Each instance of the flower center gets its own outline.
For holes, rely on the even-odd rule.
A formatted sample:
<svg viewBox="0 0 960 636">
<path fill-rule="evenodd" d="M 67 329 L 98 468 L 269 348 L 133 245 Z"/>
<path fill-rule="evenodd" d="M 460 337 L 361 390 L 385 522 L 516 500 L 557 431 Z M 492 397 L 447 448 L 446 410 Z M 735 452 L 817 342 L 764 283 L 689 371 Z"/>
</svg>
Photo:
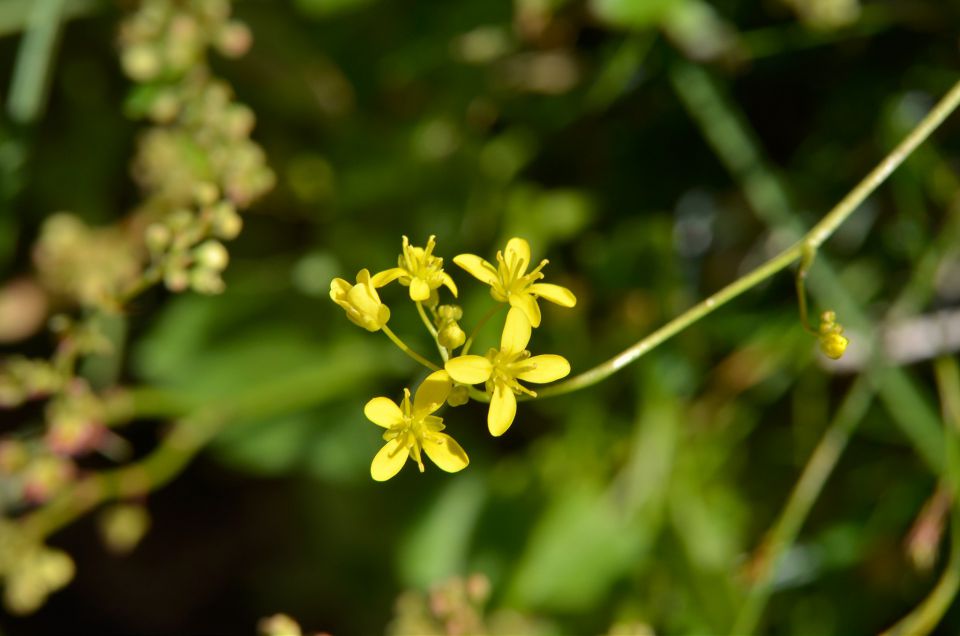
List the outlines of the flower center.
<svg viewBox="0 0 960 636">
<path fill-rule="evenodd" d="M 528 263 L 511 250 L 508 258 L 504 256 L 502 251 L 498 251 L 497 255 L 498 267 L 498 281 L 494 284 L 495 291 L 505 298 L 513 294 L 521 294 L 536 281 L 545 277 L 540 271 L 548 263 L 547 259 L 542 260 L 540 264 L 529 273 L 525 273 Z"/>
<path fill-rule="evenodd" d="M 442 273 L 443 259 L 432 255 L 433 250 L 436 244 L 435 237 L 431 236 L 428 240 L 426 248 L 411 246 L 404 236 L 403 253 L 398 264 L 401 269 L 405 269 L 412 277 L 419 278 L 430 283 L 438 283 Z"/>
<path fill-rule="evenodd" d="M 492 348 L 486 356 L 491 360 L 493 368 L 490 378 L 487 382 L 487 390 L 491 391 L 498 383 L 507 386 L 515 393 L 523 393 L 535 397 L 536 393 L 520 384 L 516 378 L 520 374 L 533 369 L 535 365 L 529 363 L 530 352 L 525 350 L 518 353 L 504 352 Z"/>
</svg>

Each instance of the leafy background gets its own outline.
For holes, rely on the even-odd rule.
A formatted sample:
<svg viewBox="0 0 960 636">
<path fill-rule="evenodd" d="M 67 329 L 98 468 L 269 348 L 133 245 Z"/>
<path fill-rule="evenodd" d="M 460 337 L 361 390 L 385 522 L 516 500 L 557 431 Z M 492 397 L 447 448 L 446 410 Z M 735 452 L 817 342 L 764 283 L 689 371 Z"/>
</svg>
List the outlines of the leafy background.
<svg viewBox="0 0 960 636">
<path fill-rule="evenodd" d="M 491 578 L 493 607 L 520 611 L 543 633 L 602 633 L 616 623 L 645 624 L 667 634 L 724 634 L 742 603 L 750 556 L 777 515 L 857 371 L 824 365 L 798 322 L 792 279 L 781 274 L 600 385 L 576 394 L 525 404 L 506 438 L 486 436 L 483 409 L 475 404 L 444 412 L 446 421 L 473 461 L 457 476 L 408 468 L 388 484 L 373 483 L 367 470 L 380 436 L 361 411 L 371 395 L 395 395 L 419 381 L 416 369 L 381 336 L 358 331 L 327 298 L 330 278 L 392 266 L 404 233 L 417 243 L 436 233 L 439 255 L 490 254 L 510 236 L 523 234 L 580 301 L 574 310 L 546 310 L 535 351 L 563 353 L 577 371 L 598 363 L 755 265 L 824 213 L 880 159 L 956 77 L 958 7 L 934 0 L 864 2 L 858 18 L 846 25 L 815 24 L 777 0 L 413 1 L 359 0 L 244 1 L 234 7 L 256 36 L 248 57 L 214 65 L 258 115 L 257 137 L 279 177 L 278 188 L 247 217 L 220 297 L 151 295 L 131 309 L 128 381 L 161 385 L 205 400 L 275 385 L 282 415 L 229 427 L 173 484 L 148 498 L 153 528 L 131 557 L 107 556 L 88 518 L 55 536 L 77 561 L 78 579 L 33 617 L 0 619 L 10 633 L 250 632 L 260 617 L 284 610 L 308 627 L 338 634 L 379 633 L 390 623 L 398 594 L 480 571 Z M 928 362 L 891 372 L 870 370 L 878 394 L 777 575 L 762 630 L 770 635 L 875 633 L 908 612 L 936 582 L 937 572 L 912 567 L 903 540 L 937 483 L 938 403 Z M 28 270 L 30 245 L 49 213 L 67 208 L 93 223 L 113 222 L 138 201 L 127 167 L 138 129 L 123 114 L 128 87 L 117 66 L 114 34 L 123 6 L 87 2 L 83 14 L 67 24 L 52 76 L 47 113 L 32 130 L 5 125 L 0 153 L 5 211 L 0 219 L 0 270 L 6 278 Z M 890 319 L 957 305 L 956 125 L 949 123 L 829 242 L 813 273 L 814 307 L 836 307 L 857 340 Z M 20 35 L 14 1 L 0 8 L 0 77 L 10 77 Z M 479 284 L 454 271 L 469 325 L 493 302 Z M 396 333 L 420 333 L 400 289 L 387 289 Z M 145 422 L 132 432 L 137 445 L 150 448 L 160 423 Z M 44 353 L 50 341 L 39 335 L 17 349 Z M 960 611 L 952 610 L 938 633 L 960 630 Z M 935 267 L 911 273 L 931 249 Z"/>
</svg>

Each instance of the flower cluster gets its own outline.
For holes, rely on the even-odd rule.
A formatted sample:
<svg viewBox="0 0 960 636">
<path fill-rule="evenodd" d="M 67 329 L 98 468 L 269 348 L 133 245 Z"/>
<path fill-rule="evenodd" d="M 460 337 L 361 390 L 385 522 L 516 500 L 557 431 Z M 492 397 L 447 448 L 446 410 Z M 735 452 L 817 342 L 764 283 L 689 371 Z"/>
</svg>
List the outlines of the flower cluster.
<svg viewBox="0 0 960 636">
<path fill-rule="evenodd" d="M 154 124 L 140 138 L 132 172 L 146 196 L 138 211 L 149 257 L 148 276 L 162 281 L 169 290 L 177 292 L 188 289 L 205 294 L 219 293 L 225 288 L 221 276 L 229 257 L 223 242 L 236 238 L 243 226 L 239 213 L 274 186 L 275 176 L 267 165 L 263 149 L 250 138 L 256 119 L 250 108 L 234 100 L 230 85 L 212 75 L 205 59 L 209 47 L 229 57 L 242 56 L 253 42 L 247 26 L 230 18 L 230 3 L 225 0 L 193 0 L 176 4 L 163 0 L 148 0 L 122 25 L 120 39 L 122 63 L 129 77 L 140 84 L 128 100 L 130 114 L 147 118 Z"/>
<path fill-rule="evenodd" d="M 355 285 L 339 277 L 331 282 L 330 298 L 344 309 L 349 320 L 370 332 L 382 331 L 404 351 L 432 371 L 416 390 L 412 402 L 407 388 L 399 405 L 385 396 L 369 400 L 364 410 L 368 419 L 385 429 L 385 445 L 376 455 L 371 466 L 371 477 L 382 482 L 397 474 L 409 458 L 423 471 L 422 453 L 447 472 L 456 472 L 468 466 L 469 458 L 456 441 L 444 432 L 443 420 L 435 414 L 443 405 L 460 406 L 471 398 L 488 403 L 487 428 L 493 436 L 504 435 L 516 418 L 518 396 L 536 397 L 537 393 L 520 382 L 539 384 L 556 381 L 568 375 L 571 367 L 565 358 L 554 354 L 532 355 L 528 349 L 533 329 L 541 325 L 542 316 L 539 304 L 541 299 L 566 307 L 573 307 L 577 301 L 570 289 L 542 281 L 546 259 L 531 269 L 530 247 L 525 239 L 512 238 L 496 256 L 497 266 L 472 253 L 455 256 L 453 262 L 489 287 L 493 300 L 509 305 L 498 348 L 491 348 L 484 356 L 469 353 L 477 332 L 496 309 L 480 320 L 469 338 L 460 325 L 464 315 L 460 305 L 440 304 L 439 291 L 443 287 L 456 299 L 459 289 L 444 267 L 442 258 L 434 255 L 437 240 L 431 235 L 424 247 L 413 246 L 404 235 L 398 266 L 372 275 L 366 268 L 358 272 Z M 395 281 L 408 288 L 409 299 L 414 303 L 442 358 L 443 368 L 410 349 L 388 326 L 391 314 L 377 290 Z"/>
<path fill-rule="evenodd" d="M 114 429 L 131 418 L 112 371 L 95 372 L 86 363 L 91 356 L 118 357 L 123 338 L 120 313 L 140 293 L 161 282 L 170 290 L 215 294 L 224 290 L 222 275 L 230 259 L 224 242 L 237 238 L 244 224 L 239 213 L 272 188 L 275 176 L 266 163 L 264 151 L 250 138 L 256 120 L 251 109 L 235 100 L 230 85 L 214 76 L 206 60 L 210 48 L 230 58 L 244 54 L 252 42 L 248 27 L 231 18 L 230 0 L 143 0 L 123 23 L 119 38 L 121 64 L 134 85 L 127 103 L 128 115 L 151 122 L 139 140 L 131 171 L 143 194 L 141 203 L 124 220 L 108 227 L 90 227 L 77 216 L 61 211 L 45 221 L 32 253 L 39 284 L 59 311 L 83 310 L 79 319 L 55 314 L 48 322 L 58 344 L 49 359 L 0 358 L 0 419 L 24 424 L 19 429 L 7 426 L 0 437 L 0 514 L 14 518 L 43 513 L 36 509 L 88 479 L 94 464 L 86 457 L 95 453 L 112 462 L 130 458 L 131 447 Z M 42 546 L 43 531 L 27 539 L 0 520 L 0 577 L 8 610 L 21 613 L 32 611 L 72 577 L 73 565 L 68 556 Z M 139 503 L 124 502 L 106 512 L 100 528 L 110 549 L 120 552 L 132 549 L 147 530 L 150 521 Z M 20 408 L 28 402 L 41 402 L 38 408 Z"/>
</svg>

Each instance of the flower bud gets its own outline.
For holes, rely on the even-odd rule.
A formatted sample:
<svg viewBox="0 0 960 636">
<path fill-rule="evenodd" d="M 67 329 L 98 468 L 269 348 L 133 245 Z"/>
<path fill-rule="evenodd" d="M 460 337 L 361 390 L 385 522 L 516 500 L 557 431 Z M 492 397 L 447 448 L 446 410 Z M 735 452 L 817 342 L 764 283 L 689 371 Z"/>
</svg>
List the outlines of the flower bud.
<svg viewBox="0 0 960 636">
<path fill-rule="evenodd" d="M 469 401 L 469 388 L 467 385 L 459 384 L 455 384 L 449 393 L 446 401 L 449 406 L 456 407 L 465 404 Z"/>
<path fill-rule="evenodd" d="M 227 201 L 222 201 L 214 206 L 211 211 L 211 222 L 213 234 L 219 238 L 226 240 L 231 240 L 237 237 L 241 231 L 243 226 L 243 221 L 233 205 Z"/>
<path fill-rule="evenodd" d="M 194 257 L 199 265 L 215 272 L 221 272 L 226 269 L 229 261 L 229 254 L 223 244 L 215 240 L 208 240 L 194 249 Z"/>
<path fill-rule="evenodd" d="M 249 49 L 252 43 L 252 35 L 250 30 L 246 25 L 241 22 L 235 21 L 230 21 L 223 26 L 217 36 L 216 45 L 219 52 L 226 57 L 235 58 L 243 56 Z"/>
<path fill-rule="evenodd" d="M 206 206 L 214 204 L 219 199 L 219 189 L 214 183 L 206 182 L 199 182 L 194 189 L 194 197 L 197 203 L 201 206 Z"/>
<path fill-rule="evenodd" d="M 222 293 L 225 289 L 225 284 L 220 275 L 220 272 L 213 269 L 202 267 L 197 267 L 189 272 L 189 283 L 191 288 L 198 293 L 208 295 L 214 295 Z"/>
<path fill-rule="evenodd" d="M 452 350 L 464 344 L 466 337 L 465 333 L 456 322 L 452 321 L 444 326 L 438 333 L 438 340 L 439 344 L 449 350 Z"/>
<path fill-rule="evenodd" d="M 145 228 L 144 239 L 148 250 L 153 254 L 159 254 L 166 250 L 172 240 L 172 233 L 168 227 L 160 223 L 152 223 Z"/>
<path fill-rule="evenodd" d="M 116 554 L 125 554 L 131 552 L 138 544 L 150 527 L 150 517 L 144 506 L 132 504 L 117 504 L 103 511 L 98 520 L 99 529 L 103 542 L 110 551 Z"/>
<path fill-rule="evenodd" d="M 436 326 L 438 330 L 438 343 L 450 351 L 462 345 L 466 339 L 466 335 L 457 322 L 463 315 L 462 309 L 456 305 L 442 305 L 437 308 L 437 315 Z"/>
<path fill-rule="evenodd" d="M 263 619 L 259 622 L 258 629 L 261 636 L 301 636 L 302 633 L 300 625 L 290 617 L 284 614 L 277 614 Z"/>
<path fill-rule="evenodd" d="M 821 322 L 819 326 L 819 343 L 821 351 L 828 357 L 835 360 L 841 358 L 845 351 L 848 345 L 848 339 L 842 335 L 844 329 L 842 325 L 836 321 L 837 316 L 835 312 L 831 310 L 826 310 L 821 315 Z"/>
<path fill-rule="evenodd" d="M 124 70 L 131 79 L 141 82 L 151 81 L 161 72 L 162 64 L 159 54 L 151 45 L 141 44 L 130 47 L 123 52 L 121 60 Z"/>
<path fill-rule="evenodd" d="M 345 310 L 348 318 L 355 324 L 372 332 L 380 330 L 388 321 L 390 317 L 390 310 L 386 305 L 382 304 L 367 269 L 363 269 L 357 274 L 357 285 L 351 285 L 345 279 L 336 278 L 331 282 L 330 295 L 331 299 Z"/>
</svg>

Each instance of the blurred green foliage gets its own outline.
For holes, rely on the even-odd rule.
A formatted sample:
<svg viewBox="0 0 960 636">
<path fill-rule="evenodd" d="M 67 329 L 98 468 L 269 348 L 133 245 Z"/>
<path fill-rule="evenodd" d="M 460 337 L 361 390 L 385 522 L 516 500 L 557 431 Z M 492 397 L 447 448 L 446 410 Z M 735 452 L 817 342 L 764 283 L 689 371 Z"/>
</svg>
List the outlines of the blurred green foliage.
<svg viewBox="0 0 960 636">
<path fill-rule="evenodd" d="M 375 394 L 395 397 L 422 377 L 383 337 L 354 328 L 327 296 L 330 278 L 393 266 L 403 233 L 417 244 L 436 233 L 439 255 L 489 254 L 512 235 L 524 236 L 580 301 L 574 311 L 546 307 L 538 348 L 567 356 L 576 373 L 604 360 L 764 259 L 823 214 L 873 166 L 956 78 L 958 5 L 934 0 L 795 3 L 751 0 L 664 0 L 388 2 L 381 0 L 243 0 L 234 8 L 255 34 L 249 57 L 215 64 L 257 116 L 256 137 L 278 177 L 278 187 L 247 216 L 219 297 L 151 295 L 130 308 L 126 380 L 166 388 L 196 403 L 230 400 L 257 390 L 274 400 L 226 429 L 182 477 L 147 501 L 155 520 L 141 547 L 121 560 L 103 555 L 91 523 L 79 523 L 53 541 L 76 556 L 78 580 L 33 618 L 0 620 L 11 633 L 50 633 L 72 626 L 96 632 L 247 632 L 261 616 L 284 610 L 306 627 L 345 635 L 386 630 L 401 592 L 480 572 L 492 582 L 491 608 L 519 611 L 531 633 L 600 634 L 617 625 L 648 626 L 662 634 L 726 634 L 741 608 L 758 549 L 858 372 L 877 394 L 773 577 L 761 634 L 876 633 L 904 615 L 934 586 L 939 566 L 918 569 L 911 560 L 910 529 L 940 477 L 944 436 L 928 358 L 885 370 L 867 357 L 842 373 L 821 362 L 798 320 L 792 281 L 784 274 L 711 316 L 601 385 L 574 394 L 525 404 L 507 437 L 491 439 L 478 404 L 445 411 L 445 421 L 472 458 L 470 468 L 458 475 L 408 470 L 386 484 L 373 484 L 367 471 L 381 432 L 361 415 L 364 402 Z M 119 11 L 109 3 L 70 2 L 60 42 L 47 61 L 51 90 L 33 125 L 11 111 L 0 126 L 0 270 L 6 279 L 25 274 L 42 218 L 68 208 L 92 223 L 112 223 L 137 203 L 127 164 L 137 130 L 123 115 L 126 91 L 112 44 Z M 812 273 L 813 307 L 836 307 L 864 348 L 887 322 L 956 306 L 960 296 L 956 173 L 960 149 L 955 120 L 905 165 L 827 245 Z M 0 2 L 0 72 L 14 78 L 30 37 L 27 2 Z M 417 316 L 401 305 L 404 289 L 383 289 L 397 334 L 420 334 Z M 492 302 L 485 289 L 454 270 L 466 316 L 480 316 Z M 40 335 L 3 348 L 42 353 L 49 341 Z M 954 607 L 937 633 L 957 633 L 960 615 Z M 147 426 L 134 436 L 138 451 L 155 443 Z M 482 351 L 499 337 L 490 325 L 475 350 Z M 413 335 L 408 342 L 426 352 L 430 341 Z"/>
</svg>

